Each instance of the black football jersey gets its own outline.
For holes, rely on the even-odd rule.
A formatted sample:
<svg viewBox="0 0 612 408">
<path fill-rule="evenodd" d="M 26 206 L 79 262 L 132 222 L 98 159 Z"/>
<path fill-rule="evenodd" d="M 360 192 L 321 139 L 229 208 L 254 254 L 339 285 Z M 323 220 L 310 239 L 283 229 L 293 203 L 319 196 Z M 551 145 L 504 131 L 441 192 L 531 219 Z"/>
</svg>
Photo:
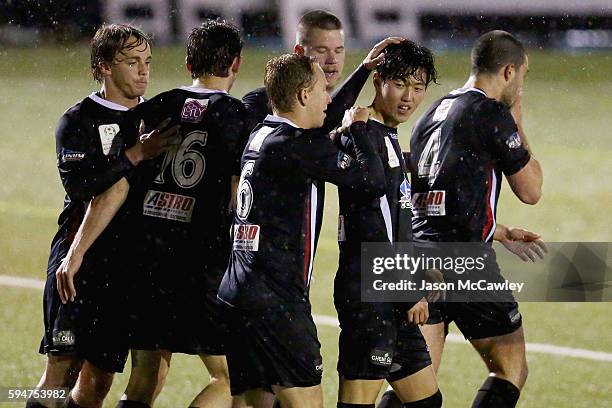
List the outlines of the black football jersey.
<svg viewBox="0 0 612 408">
<path fill-rule="evenodd" d="M 57 267 L 66 253 L 83 219 L 86 207 L 91 199 L 105 191 L 121 178 L 128 175 L 133 168 L 125 153 L 125 149 L 135 143 L 134 132 L 128 130 L 134 127 L 127 108 L 102 98 L 99 93 L 93 93 L 67 110 L 60 119 L 56 131 L 56 146 L 57 164 L 61 180 L 66 192 L 63 208 L 58 219 L 58 230 L 52 241 L 49 262 L 48 273 L 55 273 Z"/>
<path fill-rule="evenodd" d="M 230 261 L 219 290 L 219 299 L 230 306 L 245 309 L 266 309 L 300 307 L 308 307 L 308 288 L 312 272 L 315 238 L 317 198 L 315 180 L 324 181 L 351 188 L 376 197 L 383 195 L 384 177 L 382 165 L 365 133 L 365 123 L 359 122 L 350 126 L 356 152 L 356 160 L 350 165 L 344 165 L 338 161 L 340 151 L 323 131 L 300 129 L 286 119 L 274 116 L 270 116 L 252 132 L 242 158 L 242 170 L 238 190 L 238 204 L 233 227 L 233 243 Z"/>
<path fill-rule="evenodd" d="M 231 194 L 231 176 L 239 174 L 240 157 L 248 135 L 246 131 L 246 117 L 242 103 L 223 91 L 192 87 L 181 87 L 160 94 L 140 105 L 134 111 L 136 119 L 144 121 L 148 130 L 153 128 L 166 118 L 172 119 L 169 125 L 180 124 L 181 143 L 177 149 L 168 152 L 155 159 L 140 164 L 134 173 L 128 200 L 139 213 L 138 235 L 145 253 L 144 264 L 158 262 L 160 257 L 173 257 L 194 268 L 203 270 L 203 266 L 217 265 L 220 275 L 211 279 L 219 279 L 226 265 L 229 252 L 230 227 L 229 206 Z"/>
<path fill-rule="evenodd" d="M 434 103 L 418 121 L 411 137 L 413 220 L 413 230 L 415 239 L 452 242 L 492 241 L 496 225 L 496 209 L 502 181 L 502 174 L 511 175 L 523 168 L 530 159 L 529 153 L 523 146 L 514 120 L 507 106 L 487 96 L 482 90 L 475 88 L 455 90 Z"/>
</svg>

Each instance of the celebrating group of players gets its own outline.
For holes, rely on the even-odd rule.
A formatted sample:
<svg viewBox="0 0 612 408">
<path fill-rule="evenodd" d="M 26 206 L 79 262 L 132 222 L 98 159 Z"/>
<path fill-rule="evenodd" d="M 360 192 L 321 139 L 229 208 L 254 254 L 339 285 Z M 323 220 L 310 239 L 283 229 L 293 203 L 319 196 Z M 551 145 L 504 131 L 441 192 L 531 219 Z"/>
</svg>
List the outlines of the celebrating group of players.
<svg viewBox="0 0 612 408">
<path fill-rule="evenodd" d="M 360 255 L 362 242 L 455 241 L 501 242 L 523 258 L 539 254 L 538 235 L 495 223 L 502 172 L 519 200 L 535 205 L 541 195 L 542 173 L 529 148 L 522 126 L 520 100 L 528 59 L 522 44 L 506 31 L 492 31 L 479 38 L 472 51 L 472 75 L 466 85 L 435 102 L 417 122 L 407 155 L 398 143 L 398 127 L 414 113 L 437 75 L 431 50 L 399 37 L 390 37 L 375 45 L 360 65 L 335 92 L 344 66 L 345 48 L 341 21 L 326 11 L 312 11 L 300 19 L 293 53 L 275 57 L 266 64 L 264 86 L 237 100 L 228 94 L 239 73 L 243 43 L 236 27 L 213 19 L 192 31 L 187 44 L 186 66 L 194 82 L 144 100 L 152 56 L 147 35 L 128 25 L 105 25 L 97 31 L 91 46 L 91 70 L 102 87 L 71 108 L 61 117 L 56 134 L 58 167 L 66 196 L 50 255 L 44 299 L 45 334 L 39 351 L 49 357 L 39 387 L 71 387 L 67 407 L 101 407 L 116 372 L 122 372 L 130 350 L 132 364 L 128 385 L 118 407 L 151 407 L 162 389 L 173 353 L 199 355 L 211 376 L 211 381 L 193 400 L 191 407 L 322 407 L 322 359 L 308 294 L 323 211 L 325 181 L 338 185 L 340 208 L 338 231 L 339 262 L 333 297 L 340 322 L 338 407 L 373 407 L 385 380 L 391 385 L 378 407 L 441 407 L 443 398 L 435 381 L 449 322 L 454 321 L 484 359 L 490 375 L 476 395 L 472 407 L 515 407 L 527 375 L 523 334 L 517 302 L 461 303 L 367 303 L 360 300 Z M 373 70 L 374 100 L 368 108 L 352 107 Z M 27 408 L 63 405 L 30 400 Z"/>
</svg>

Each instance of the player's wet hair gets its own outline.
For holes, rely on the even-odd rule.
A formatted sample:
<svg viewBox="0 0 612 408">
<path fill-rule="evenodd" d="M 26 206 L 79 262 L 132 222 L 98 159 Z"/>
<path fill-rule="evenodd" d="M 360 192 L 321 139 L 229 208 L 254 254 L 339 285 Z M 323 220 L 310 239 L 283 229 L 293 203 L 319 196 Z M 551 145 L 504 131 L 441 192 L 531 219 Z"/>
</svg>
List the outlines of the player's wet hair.
<svg viewBox="0 0 612 408">
<path fill-rule="evenodd" d="M 90 59 L 92 74 L 96 81 L 101 82 L 103 78 L 99 68 L 100 63 L 106 63 L 110 65 L 114 61 L 118 54 L 122 54 L 123 51 L 135 49 L 145 44 L 150 46 L 150 38 L 142 31 L 137 28 L 124 24 L 103 24 L 96 32 L 91 42 L 91 55 Z M 130 41 L 132 37 L 136 41 Z"/>
<path fill-rule="evenodd" d="M 229 23 L 218 19 L 205 21 L 200 27 L 194 28 L 189 36 L 187 46 L 187 55 L 186 62 L 190 67 L 192 79 L 195 79 L 207 75 L 211 75 L 221 77 L 227 77 L 229 74 L 229 70 L 235 58 L 240 56 L 243 45 L 239 29 Z"/>
<path fill-rule="evenodd" d="M 425 77 L 425 86 L 432 82 L 437 83 L 437 71 L 435 67 L 433 54 L 428 48 L 418 45 L 412 41 L 403 39 L 400 43 L 388 45 L 385 50 L 384 62 L 376 68 L 378 75 L 384 80 L 396 80 L 394 79 L 406 80 L 410 77 L 414 77 L 421 69 Z"/>
<path fill-rule="evenodd" d="M 306 13 L 299 19 L 296 35 L 296 43 L 302 45 L 306 45 L 309 41 L 311 30 L 316 28 L 324 30 L 340 30 L 343 28 L 340 19 L 330 12 L 323 10 L 314 10 Z"/>
<path fill-rule="evenodd" d="M 512 64 L 517 68 L 521 66 L 525 61 L 526 51 L 522 43 L 511 34 L 505 31 L 499 30 L 495 30 L 486 33 L 479 37 L 474 44 L 471 53 L 472 74 L 496 74 L 504 65 Z"/>
<path fill-rule="evenodd" d="M 264 82 L 269 99 L 272 108 L 280 112 L 291 112 L 297 95 L 302 89 L 312 89 L 315 83 L 314 65 L 316 62 L 311 58 L 303 55 L 293 54 L 284 54 L 270 60 L 266 65 Z"/>
</svg>

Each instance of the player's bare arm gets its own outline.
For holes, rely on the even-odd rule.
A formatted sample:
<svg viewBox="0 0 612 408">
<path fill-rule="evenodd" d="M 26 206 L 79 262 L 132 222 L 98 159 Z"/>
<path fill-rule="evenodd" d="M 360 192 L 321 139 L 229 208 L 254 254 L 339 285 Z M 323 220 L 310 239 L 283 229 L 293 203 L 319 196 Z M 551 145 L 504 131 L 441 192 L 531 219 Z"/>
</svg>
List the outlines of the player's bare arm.
<svg viewBox="0 0 612 408">
<path fill-rule="evenodd" d="M 530 159 L 526 165 L 519 171 L 511 176 L 506 177 L 515 195 L 524 203 L 533 205 L 537 203 L 541 197 L 542 192 L 543 174 L 539 161 L 535 158 L 528 142 L 527 137 L 523 128 L 522 123 L 521 95 L 519 94 L 511 108 L 511 113 L 515 120 L 518 129 L 518 133 L 524 148 L 529 152 Z"/>
</svg>

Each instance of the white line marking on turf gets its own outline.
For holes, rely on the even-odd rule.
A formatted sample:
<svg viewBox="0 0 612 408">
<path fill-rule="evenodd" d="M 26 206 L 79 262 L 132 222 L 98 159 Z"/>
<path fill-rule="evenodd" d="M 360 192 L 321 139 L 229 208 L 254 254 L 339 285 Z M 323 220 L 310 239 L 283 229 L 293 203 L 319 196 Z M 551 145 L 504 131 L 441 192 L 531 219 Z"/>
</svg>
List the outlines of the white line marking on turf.
<svg viewBox="0 0 612 408">
<path fill-rule="evenodd" d="M 612 362 L 612 353 L 568 347 L 558 346 L 541 343 L 527 343 L 526 348 L 528 352 L 578 358 L 597 361 Z M 0 285 L 41 290 L 44 288 L 45 282 L 37 279 L 16 277 L 5 275 L 0 275 Z M 321 315 L 313 315 L 313 320 L 320 325 L 338 328 L 339 324 L 337 318 L 331 316 Z M 469 344 L 461 335 L 454 333 L 450 333 L 447 337 L 447 341 L 452 343 Z"/>
</svg>

